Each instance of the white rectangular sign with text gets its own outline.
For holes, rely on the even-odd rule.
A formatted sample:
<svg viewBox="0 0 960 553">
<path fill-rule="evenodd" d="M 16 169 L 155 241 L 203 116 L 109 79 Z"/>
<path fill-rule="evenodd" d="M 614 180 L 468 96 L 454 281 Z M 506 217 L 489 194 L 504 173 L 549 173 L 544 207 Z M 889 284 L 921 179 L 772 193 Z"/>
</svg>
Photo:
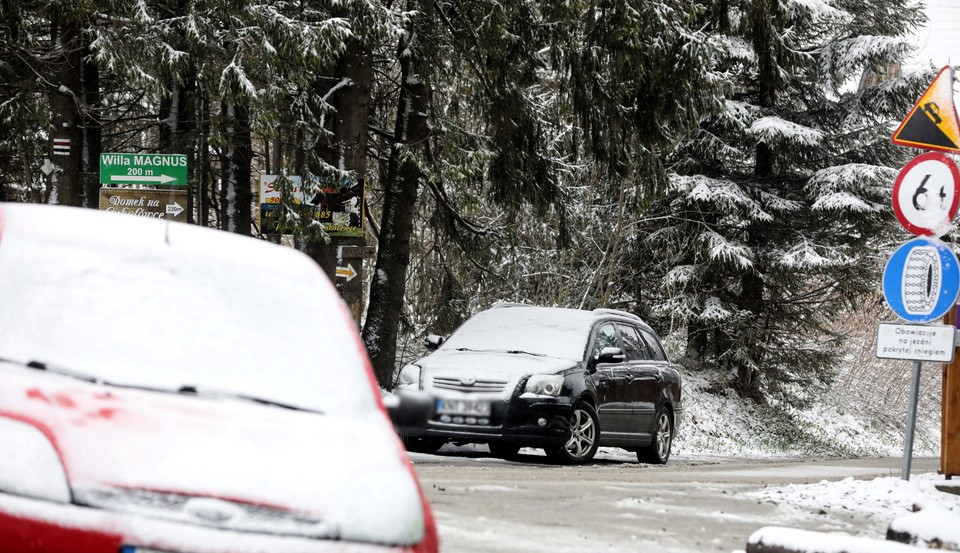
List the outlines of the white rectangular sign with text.
<svg viewBox="0 0 960 553">
<path fill-rule="evenodd" d="M 956 327 L 941 325 L 926 325 L 892 324 L 883 323 L 878 327 L 876 356 L 879 358 L 950 363 L 954 359 Z"/>
</svg>

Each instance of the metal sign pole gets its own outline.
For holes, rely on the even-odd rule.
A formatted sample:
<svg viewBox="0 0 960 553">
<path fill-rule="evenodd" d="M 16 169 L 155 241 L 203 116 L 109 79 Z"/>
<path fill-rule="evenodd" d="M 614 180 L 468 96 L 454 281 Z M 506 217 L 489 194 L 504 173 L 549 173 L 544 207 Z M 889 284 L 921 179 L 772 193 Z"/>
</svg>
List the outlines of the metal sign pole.
<svg viewBox="0 0 960 553">
<path fill-rule="evenodd" d="M 902 465 L 902 480 L 909 481 L 911 468 L 913 440 L 915 431 L 919 389 L 922 362 L 917 361 L 914 366 L 908 415 L 903 458 Z"/>
</svg>

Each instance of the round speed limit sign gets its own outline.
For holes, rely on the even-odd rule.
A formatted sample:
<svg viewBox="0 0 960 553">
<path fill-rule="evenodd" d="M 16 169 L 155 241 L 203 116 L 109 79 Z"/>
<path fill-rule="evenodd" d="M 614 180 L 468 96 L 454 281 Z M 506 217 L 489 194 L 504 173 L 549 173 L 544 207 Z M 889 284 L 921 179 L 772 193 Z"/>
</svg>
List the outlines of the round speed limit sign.
<svg viewBox="0 0 960 553">
<path fill-rule="evenodd" d="M 960 172 L 954 162 L 943 153 L 930 152 L 919 156 L 910 161 L 899 173 L 893 189 L 893 206 L 896 217 L 907 230 L 916 235 L 925 236 L 941 236 L 950 230 L 952 220 L 957 213 L 960 202 L 960 194 L 957 189 L 960 184 Z"/>
</svg>

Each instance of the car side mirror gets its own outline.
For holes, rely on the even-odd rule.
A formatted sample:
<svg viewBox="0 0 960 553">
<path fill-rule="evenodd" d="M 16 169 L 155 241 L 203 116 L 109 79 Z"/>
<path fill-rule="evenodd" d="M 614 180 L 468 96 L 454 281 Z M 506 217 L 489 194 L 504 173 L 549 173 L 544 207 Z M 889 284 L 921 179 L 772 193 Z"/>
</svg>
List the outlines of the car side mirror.
<svg viewBox="0 0 960 553">
<path fill-rule="evenodd" d="M 432 351 L 438 349 L 442 345 L 445 340 L 445 337 L 433 334 L 431 334 L 426 337 L 424 345 L 427 349 Z"/>
<path fill-rule="evenodd" d="M 597 363 L 620 363 L 626 360 L 626 356 L 623 350 L 617 347 L 603 347 L 597 359 Z"/>
<path fill-rule="evenodd" d="M 383 396 L 383 403 L 394 426 L 424 426 L 434 414 L 435 402 L 430 395 L 419 391 L 405 391 Z"/>
</svg>

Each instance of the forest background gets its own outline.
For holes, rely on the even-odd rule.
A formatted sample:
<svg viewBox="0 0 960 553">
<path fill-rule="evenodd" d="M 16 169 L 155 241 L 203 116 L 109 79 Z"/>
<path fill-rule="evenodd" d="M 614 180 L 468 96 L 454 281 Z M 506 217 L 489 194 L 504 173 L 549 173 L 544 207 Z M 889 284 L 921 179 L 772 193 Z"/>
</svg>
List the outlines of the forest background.
<svg viewBox="0 0 960 553">
<path fill-rule="evenodd" d="M 888 137 L 939 68 L 906 66 L 915 29 L 924 21 L 922 4 L 906 0 L 191 0 L 0 0 L 0 200 L 98 207 L 100 152 L 178 153 L 189 156 L 190 223 L 266 238 L 257 224 L 256 175 L 277 174 L 366 182 L 365 242 L 375 246 L 361 331 L 382 386 L 390 388 L 395 370 L 427 333 L 447 334 L 471 314 L 500 300 L 582 308 L 611 307 L 638 313 L 667 338 L 669 349 L 689 370 L 709 375 L 710 386 L 767 405 L 803 405 L 832 384 L 844 362 L 866 372 L 877 363 L 861 340 L 886 314 L 877 283 L 888 252 L 905 238 L 890 209 L 890 189 L 900 167 L 917 152 L 893 146 Z M 292 244 L 322 262 L 331 252 L 324 228 L 285 201 L 283 224 Z M 72 146 L 68 156 L 53 156 L 53 140 L 68 138 Z M 47 158 L 57 164 L 50 176 L 42 168 Z"/>
</svg>

